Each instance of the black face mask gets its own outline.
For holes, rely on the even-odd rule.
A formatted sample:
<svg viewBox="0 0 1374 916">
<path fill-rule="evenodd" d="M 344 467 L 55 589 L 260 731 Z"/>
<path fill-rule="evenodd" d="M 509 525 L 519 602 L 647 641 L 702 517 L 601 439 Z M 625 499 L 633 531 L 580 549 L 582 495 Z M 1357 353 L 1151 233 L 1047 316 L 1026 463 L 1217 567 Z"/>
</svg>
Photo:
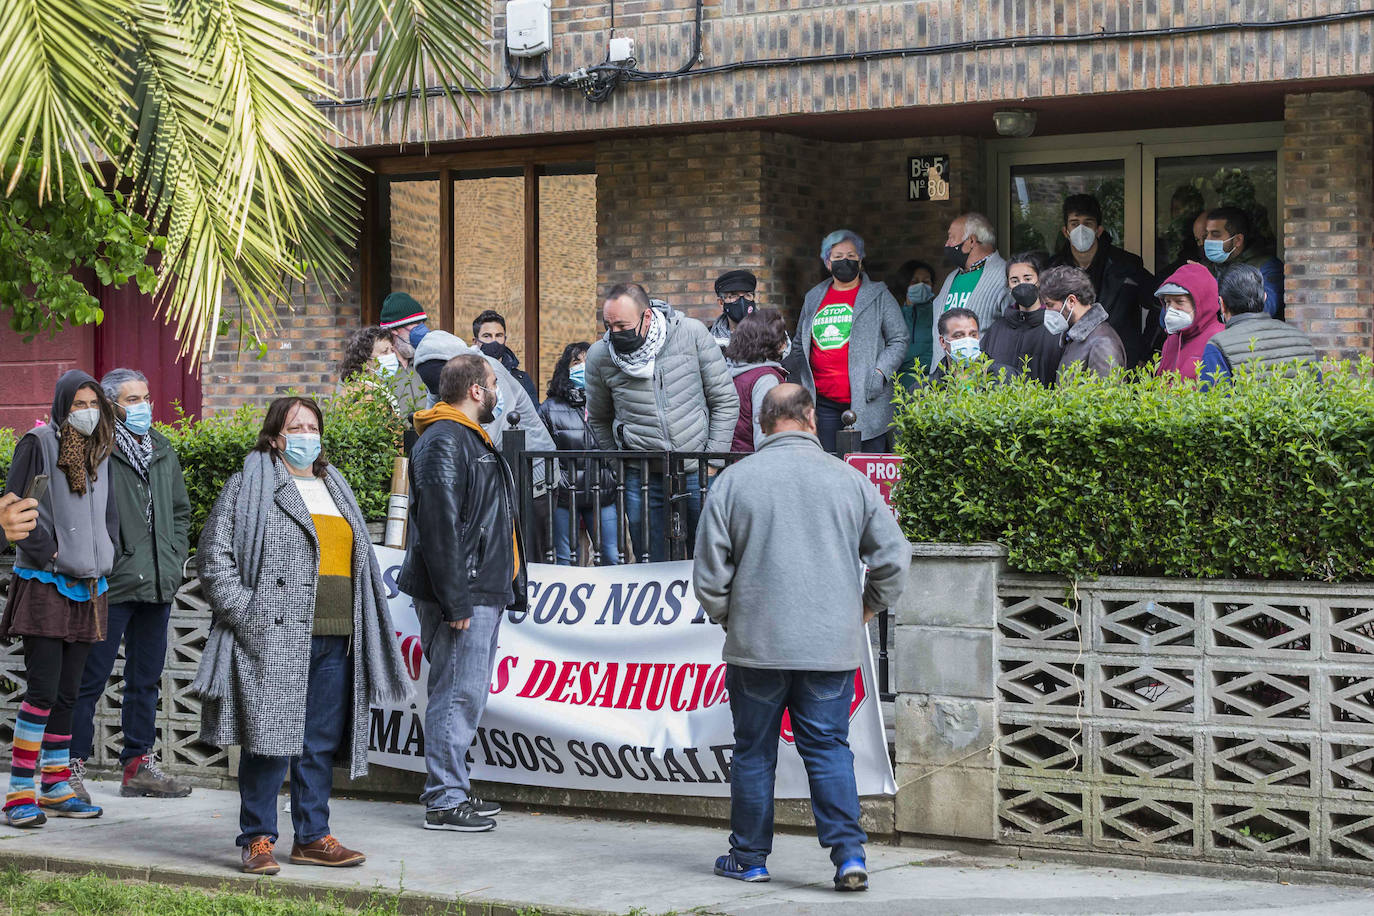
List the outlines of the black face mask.
<svg viewBox="0 0 1374 916">
<path fill-rule="evenodd" d="M 616 352 L 623 355 L 635 352 L 643 346 L 646 339 L 638 330 L 639 324 L 632 328 L 607 332 L 609 341 Z"/>
<path fill-rule="evenodd" d="M 746 316 L 753 312 L 755 305 L 755 300 L 749 298 L 741 297 L 732 302 L 724 303 L 724 311 L 729 320 L 737 324 L 743 320 Z"/>
<path fill-rule="evenodd" d="M 860 270 L 860 261 L 852 259 L 845 259 L 837 261 L 831 261 L 830 270 L 834 279 L 843 283 L 851 282 L 859 276 Z"/>
<path fill-rule="evenodd" d="M 1037 303 L 1039 299 L 1039 292 L 1038 285 L 1029 283 L 1022 283 L 1012 288 L 1011 293 L 1013 299 L 1017 305 L 1023 308 L 1029 308 Z"/>
<path fill-rule="evenodd" d="M 964 269 L 967 265 L 969 254 L 962 250 L 960 246 L 947 246 L 944 247 L 944 259 L 947 264 L 958 269 Z"/>
</svg>

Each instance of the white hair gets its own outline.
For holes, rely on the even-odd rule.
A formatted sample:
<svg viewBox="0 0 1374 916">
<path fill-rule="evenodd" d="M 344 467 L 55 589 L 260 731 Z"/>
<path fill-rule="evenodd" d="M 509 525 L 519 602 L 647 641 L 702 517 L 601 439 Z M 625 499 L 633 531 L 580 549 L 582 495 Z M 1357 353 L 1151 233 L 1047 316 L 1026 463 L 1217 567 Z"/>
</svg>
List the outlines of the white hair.
<svg viewBox="0 0 1374 916">
<path fill-rule="evenodd" d="M 979 244 L 996 247 L 996 233 L 992 223 L 985 215 L 975 212 L 968 212 L 958 218 L 964 223 L 964 238 L 973 237 Z"/>
</svg>

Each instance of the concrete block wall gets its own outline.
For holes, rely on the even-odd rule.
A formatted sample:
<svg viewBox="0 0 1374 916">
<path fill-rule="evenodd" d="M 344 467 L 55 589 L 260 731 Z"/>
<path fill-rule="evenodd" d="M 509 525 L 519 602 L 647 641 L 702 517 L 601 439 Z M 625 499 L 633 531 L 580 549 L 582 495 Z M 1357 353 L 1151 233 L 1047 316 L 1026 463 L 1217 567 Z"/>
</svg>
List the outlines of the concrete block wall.
<svg viewBox="0 0 1374 916">
<path fill-rule="evenodd" d="M 1109 578 L 1076 582 L 1008 571 L 998 545 L 916 544 L 908 590 L 896 611 L 898 832 L 982 840 L 1060 855 L 1109 856 L 1120 865 L 1171 861 L 1170 868 L 1220 866 L 1374 876 L 1374 638 L 1374 590 L 1363 584 Z"/>
<path fill-rule="evenodd" d="M 913 546 L 913 565 L 906 590 L 894 610 L 894 661 L 896 701 L 896 825 L 901 832 L 994 841 L 997 835 L 996 761 L 993 752 L 996 730 L 996 681 L 994 639 L 997 613 L 997 577 L 1006 552 L 997 545 L 962 546 L 923 544 Z"/>
</svg>

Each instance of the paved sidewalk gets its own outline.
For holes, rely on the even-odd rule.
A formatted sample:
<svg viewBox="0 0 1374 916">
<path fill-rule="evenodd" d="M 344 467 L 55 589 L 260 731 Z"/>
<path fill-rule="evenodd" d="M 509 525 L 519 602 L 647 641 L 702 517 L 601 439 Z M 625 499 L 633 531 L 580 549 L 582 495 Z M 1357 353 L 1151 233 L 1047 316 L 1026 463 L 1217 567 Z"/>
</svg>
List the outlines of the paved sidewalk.
<svg viewBox="0 0 1374 916">
<path fill-rule="evenodd" d="M 1374 890 L 1316 885 L 1303 886 L 1168 875 L 968 856 L 936 847 L 870 846 L 871 892 L 842 895 L 830 890 L 831 865 L 812 836 L 779 835 L 771 862 L 772 883 L 748 885 L 712 876 L 709 865 L 725 848 L 725 831 L 717 828 L 520 812 L 504 813 L 495 832 L 479 835 L 423 831 L 419 805 L 369 801 L 335 800 L 331 828 L 344 843 L 367 852 L 370 860 L 360 868 L 336 870 L 288 865 L 290 816 L 283 811 L 282 873 L 274 878 L 250 879 L 237 872 L 237 793 L 197 788 L 189 799 L 118 799 L 115 783 L 89 782 L 95 800 L 106 806 L 105 817 L 90 821 L 55 819 L 35 832 L 0 827 L 0 865 L 8 858 L 46 858 L 50 866 L 69 870 L 71 861 L 130 868 L 152 880 L 217 884 L 257 880 L 344 890 L 404 887 L 406 893 L 505 905 L 508 911 L 624 913 L 781 914 L 945 914 L 965 916 L 1000 914 L 1228 914 L 1364 916 L 1374 911 Z"/>
</svg>

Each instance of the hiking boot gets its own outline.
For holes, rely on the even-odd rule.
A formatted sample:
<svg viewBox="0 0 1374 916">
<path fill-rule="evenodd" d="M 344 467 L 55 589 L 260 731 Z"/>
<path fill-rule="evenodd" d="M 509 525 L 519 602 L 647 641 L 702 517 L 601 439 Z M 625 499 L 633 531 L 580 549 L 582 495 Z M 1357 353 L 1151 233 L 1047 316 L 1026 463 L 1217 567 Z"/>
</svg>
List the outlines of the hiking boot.
<svg viewBox="0 0 1374 916">
<path fill-rule="evenodd" d="M 502 808 L 499 803 L 492 801 L 480 799 L 479 797 L 470 795 L 468 801 L 476 813 L 484 817 L 490 818 L 494 817 L 502 812 Z"/>
<path fill-rule="evenodd" d="M 131 797 L 181 798 L 190 795 L 193 788 L 168 774 L 162 769 L 155 753 L 151 753 L 131 759 L 125 766 L 123 780 L 120 791 L 120 796 Z"/>
<path fill-rule="evenodd" d="M 281 869 L 273 854 L 274 841 L 266 835 L 254 838 L 249 846 L 242 848 L 242 869 L 245 873 L 261 875 L 276 875 Z"/>
<path fill-rule="evenodd" d="M 326 836 L 309 844 L 294 843 L 288 860 L 294 864 L 326 866 L 330 867 L 343 867 L 360 865 L 366 861 L 366 856 L 360 852 L 346 848 L 331 835 Z"/>
<path fill-rule="evenodd" d="M 423 828 L 433 830 L 446 830 L 462 832 L 485 832 L 494 829 L 496 821 L 477 812 L 470 799 L 453 808 L 426 811 Z"/>
<path fill-rule="evenodd" d="M 25 803 L 5 808 L 4 812 L 6 822 L 9 826 L 17 828 L 37 828 L 43 826 L 46 822 L 46 816 L 40 808 L 34 803 Z"/>
<path fill-rule="evenodd" d="M 84 784 L 86 772 L 86 760 L 78 758 L 70 760 L 70 772 L 67 782 L 80 800 L 87 804 L 91 804 L 91 798 Z"/>
</svg>

